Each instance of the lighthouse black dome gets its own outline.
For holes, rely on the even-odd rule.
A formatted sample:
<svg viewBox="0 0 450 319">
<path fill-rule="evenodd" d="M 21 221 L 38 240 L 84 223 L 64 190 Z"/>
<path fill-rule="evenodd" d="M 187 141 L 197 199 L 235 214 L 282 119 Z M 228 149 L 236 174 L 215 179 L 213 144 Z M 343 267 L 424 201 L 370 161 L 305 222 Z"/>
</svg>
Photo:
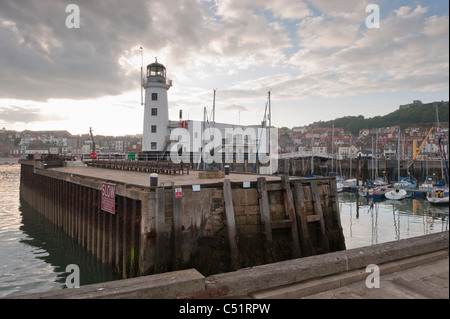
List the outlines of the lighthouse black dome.
<svg viewBox="0 0 450 319">
<path fill-rule="evenodd" d="M 157 59 L 155 62 L 148 65 L 147 68 L 147 77 L 151 77 L 155 76 L 166 77 L 166 69 L 164 65 L 160 63 L 157 62 Z"/>
</svg>

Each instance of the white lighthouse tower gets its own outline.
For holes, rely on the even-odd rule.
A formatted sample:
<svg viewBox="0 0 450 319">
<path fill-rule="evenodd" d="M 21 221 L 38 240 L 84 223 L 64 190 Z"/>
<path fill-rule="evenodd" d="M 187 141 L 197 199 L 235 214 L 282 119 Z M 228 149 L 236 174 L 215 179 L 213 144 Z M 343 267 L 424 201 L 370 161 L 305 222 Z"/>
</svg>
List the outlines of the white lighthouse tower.
<svg viewBox="0 0 450 319">
<path fill-rule="evenodd" d="M 143 146 L 142 151 L 148 158 L 159 158 L 167 148 L 169 142 L 168 139 L 170 133 L 169 130 L 168 97 L 167 93 L 172 84 L 172 82 L 166 78 L 166 67 L 155 60 L 155 62 L 148 65 L 147 68 L 146 79 L 143 80 L 143 86 L 145 90 L 144 128 L 143 129 Z"/>
</svg>

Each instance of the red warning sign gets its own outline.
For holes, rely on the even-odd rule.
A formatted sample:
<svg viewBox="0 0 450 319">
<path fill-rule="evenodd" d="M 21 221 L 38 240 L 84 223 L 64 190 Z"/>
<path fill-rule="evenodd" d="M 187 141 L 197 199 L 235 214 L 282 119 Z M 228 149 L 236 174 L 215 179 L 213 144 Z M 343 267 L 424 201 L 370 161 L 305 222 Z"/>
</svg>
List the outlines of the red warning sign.
<svg viewBox="0 0 450 319">
<path fill-rule="evenodd" d="M 115 214 L 115 187 L 117 187 L 113 184 L 102 183 L 102 194 L 101 205 L 101 209 L 108 212 L 112 214 Z"/>
</svg>

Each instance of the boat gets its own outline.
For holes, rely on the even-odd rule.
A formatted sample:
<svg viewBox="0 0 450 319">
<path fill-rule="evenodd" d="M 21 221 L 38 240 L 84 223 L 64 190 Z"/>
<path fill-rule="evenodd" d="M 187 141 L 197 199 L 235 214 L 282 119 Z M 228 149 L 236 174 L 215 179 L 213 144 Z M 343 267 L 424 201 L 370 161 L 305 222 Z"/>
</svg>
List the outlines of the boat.
<svg viewBox="0 0 450 319">
<path fill-rule="evenodd" d="M 448 169 L 447 156 L 445 150 L 445 146 L 443 140 L 443 136 L 439 121 L 439 116 L 437 106 L 436 107 L 436 115 L 437 125 L 439 133 L 439 143 L 441 155 L 441 162 L 442 180 L 440 184 L 428 189 L 426 197 L 429 202 L 433 204 L 449 204 L 449 189 L 444 177 L 444 166 L 447 180 L 448 183 L 449 177 Z"/>
<path fill-rule="evenodd" d="M 409 190 L 416 189 L 417 185 L 417 183 L 416 179 L 410 176 L 406 177 L 400 177 L 399 181 L 394 183 L 393 187 L 397 189 L 405 189 Z"/>
<path fill-rule="evenodd" d="M 396 189 L 392 189 L 386 192 L 384 195 L 388 200 L 399 200 L 403 199 L 407 197 L 407 192 L 405 189 L 397 188 Z"/>
<path fill-rule="evenodd" d="M 419 185 L 418 189 L 421 190 L 427 190 L 431 187 L 434 187 L 435 185 L 435 183 L 431 177 L 426 176 L 425 181 L 421 184 Z"/>
<path fill-rule="evenodd" d="M 366 197 L 371 197 L 374 199 L 382 199 L 386 191 L 382 188 L 366 186 L 364 187 L 360 187 L 358 191 L 359 196 Z"/>
<path fill-rule="evenodd" d="M 443 178 L 440 182 L 436 182 L 431 178 L 427 176 L 425 180 L 422 184 L 419 185 L 418 189 L 423 191 L 427 191 L 431 188 L 436 187 L 444 187 L 446 184 L 444 179 Z"/>
<path fill-rule="evenodd" d="M 429 202 L 433 204 L 448 204 L 449 202 L 449 188 L 447 187 L 433 187 L 428 190 L 426 197 Z"/>
<path fill-rule="evenodd" d="M 337 192 L 339 193 L 344 191 L 344 184 L 342 182 L 338 181 L 336 182 Z"/>
<path fill-rule="evenodd" d="M 342 182 L 343 183 L 344 191 L 347 191 L 352 192 L 357 190 L 357 180 L 355 179 L 347 179 Z"/>
<path fill-rule="evenodd" d="M 372 182 L 375 187 L 379 187 L 386 186 L 389 184 L 384 177 L 378 177 Z"/>
<path fill-rule="evenodd" d="M 336 173 L 334 174 L 336 178 L 336 184 L 338 193 L 344 191 L 344 181 L 345 181 L 343 177 L 342 176 L 342 175 Z"/>
<path fill-rule="evenodd" d="M 359 196 L 366 197 L 372 197 L 374 193 L 374 189 L 371 187 L 360 187 L 358 191 Z"/>
</svg>

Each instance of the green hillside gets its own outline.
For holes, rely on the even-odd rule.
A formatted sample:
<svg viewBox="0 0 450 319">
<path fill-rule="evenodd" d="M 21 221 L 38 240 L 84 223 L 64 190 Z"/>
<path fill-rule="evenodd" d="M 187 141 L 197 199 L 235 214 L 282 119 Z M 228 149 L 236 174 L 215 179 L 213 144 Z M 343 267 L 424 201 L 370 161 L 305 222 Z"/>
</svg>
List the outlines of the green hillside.
<svg viewBox="0 0 450 319">
<path fill-rule="evenodd" d="M 428 127 L 435 126 L 436 120 L 436 115 L 434 103 L 426 103 L 428 104 L 414 105 L 406 109 L 400 109 L 388 114 L 384 116 L 378 116 L 371 118 L 364 118 L 364 116 L 347 116 L 330 121 L 322 122 L 323 121 L 312 123 L 316 127 L 332 127 L 333 123 L 336 128 L 344 128 L 345 131 L 349 131 L 357 135 L 361 129 L 367 128 L 372 129 L 384 127 L 397 126 L 399 125 L 402 129 L 407 127 L 416 125 Z M 437 102 L 440 121 L 443 126 L 448 126 L 449 116 L 449 101 L 445 102 Z"/>
</svg>

